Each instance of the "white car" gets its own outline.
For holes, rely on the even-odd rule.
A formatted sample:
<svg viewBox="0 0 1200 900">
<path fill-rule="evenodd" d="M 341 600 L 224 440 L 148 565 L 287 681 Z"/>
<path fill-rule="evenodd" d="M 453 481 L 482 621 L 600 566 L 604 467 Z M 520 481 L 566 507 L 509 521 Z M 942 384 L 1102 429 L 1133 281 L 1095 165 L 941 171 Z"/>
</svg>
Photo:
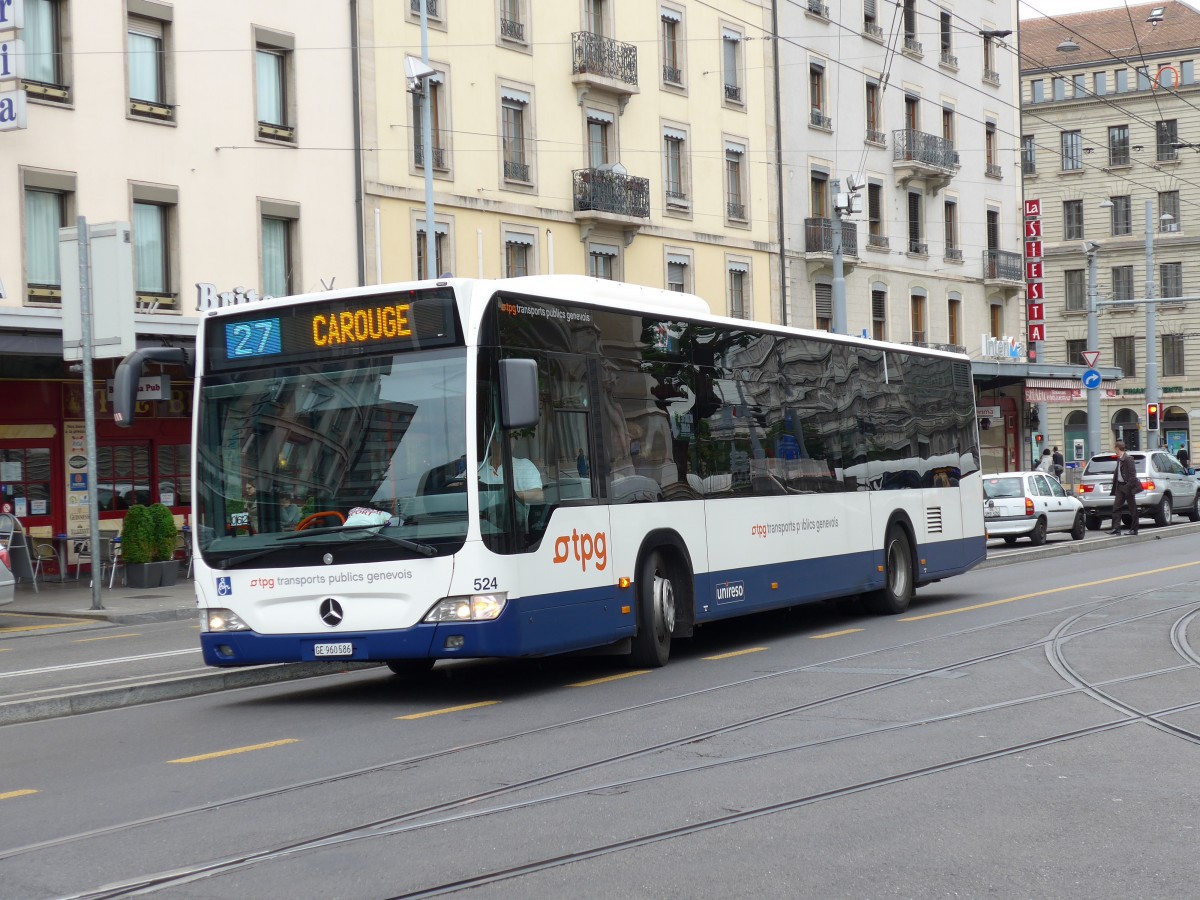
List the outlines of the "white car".
<svg viewBox="0 0 1200 900">
<path fill-rule="evenodd" d="M 11 570 L 9 554 L 7 549 L 0 545 L 0 606 L 13 602 L 15 598 L 15 579 Z"/>
<path fill-rule="evenodd" d="M 1087 532 L 1083 504 L 1063 488 L 1056 478 L 1040 471 L 1024 471 L 983 476 L 985 529 L 989 538 L 1002 538 L 1009 545 L 1021 537 L 1029 537 L 1034 546 L 1043 544 L 1048 533 L 1069 532 L 1073 540 L 1082 540 Z"/>
</svg>

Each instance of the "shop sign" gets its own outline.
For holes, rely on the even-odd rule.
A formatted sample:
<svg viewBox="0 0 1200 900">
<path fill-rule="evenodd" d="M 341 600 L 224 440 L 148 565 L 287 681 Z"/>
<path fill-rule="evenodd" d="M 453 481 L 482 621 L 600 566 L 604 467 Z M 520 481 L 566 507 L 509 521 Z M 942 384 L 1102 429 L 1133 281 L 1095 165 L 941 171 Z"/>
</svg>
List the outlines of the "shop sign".
<svg viewBox="0 0 1200 900">
<path fill-rule="evenodd" d="M 141 401 L 158 401 L 171 396 L 170 376 L 161 374 L 153 376 L 147 376 L 139 379 L 136 400 Z M 111 405 L 115 395 L 115 379 L 107 379 L 106 384 L 106 398 Z"/>
<path fill-rule="evenodd" d="M 239 286 L 230 291 L 219 292 L 215 284 L 204 282 L 196 283 L 197 294 L 196 307 L 198 311 L 241 305 L 274 298 L 270 295 L 260 295 L 253 288 L 245 289 Z"/>
<path fill-rule="evenodd" d="M 998 339 L 988 334 L 982 334 L 982 350 L 981 355 L 986 358 L 1019 360 L 1024 346 L 1014 338 L 1006 335 Z"/>
</svg>

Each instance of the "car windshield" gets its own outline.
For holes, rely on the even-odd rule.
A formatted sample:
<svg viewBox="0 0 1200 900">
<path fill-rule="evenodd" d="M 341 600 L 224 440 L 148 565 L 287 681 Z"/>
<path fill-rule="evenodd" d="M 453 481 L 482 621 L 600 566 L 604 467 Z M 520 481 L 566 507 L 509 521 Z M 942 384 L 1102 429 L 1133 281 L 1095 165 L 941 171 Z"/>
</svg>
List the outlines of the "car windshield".
<svg viewBox="0 0 1200 900">
<path fill-rule="evenodd" d="M 1024 496 L 1023 478 L 1018 477 L 1008 477 L 1004 478 L 988 478 L 983 481 L 984 494 L 987 499 L 1002 499 L 1019 498 Z"/>
</svg>

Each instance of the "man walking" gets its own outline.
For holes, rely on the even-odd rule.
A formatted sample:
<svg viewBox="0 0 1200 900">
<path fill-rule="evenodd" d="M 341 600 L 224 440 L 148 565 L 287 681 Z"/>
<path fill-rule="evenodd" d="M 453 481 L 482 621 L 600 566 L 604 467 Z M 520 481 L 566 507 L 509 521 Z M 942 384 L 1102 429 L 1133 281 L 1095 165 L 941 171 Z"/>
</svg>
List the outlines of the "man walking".
<svg viewBox="0 0 1200 900">
<path fill-rule="evenodd" d="M 1138 535 L 1138 511 L 1136 501 L 1136 495 L 1141 487 L 1137 479 L 1136 467 L 1132 458 L 1127 455 L 1123 441 L 1116 441 L 1113 455 L 1117 457 L 1111 491 L 1113 499 L 1112 528 L 1108 533 L 1112 535 L 1121 535 L 1121 512 L 1123 507 L 1127 507 L 1130 514 L 1130 523 L 1129 534 Z"/>
<path fill-rule="evenodd" d="M 1056 478 L 1061 479 L 1065 469 L 1065 459 L 1063 454 L 1060 450 L 1058 446 L 1054 446 L 1052 454 L 1052 471 Z"/>
</svg>

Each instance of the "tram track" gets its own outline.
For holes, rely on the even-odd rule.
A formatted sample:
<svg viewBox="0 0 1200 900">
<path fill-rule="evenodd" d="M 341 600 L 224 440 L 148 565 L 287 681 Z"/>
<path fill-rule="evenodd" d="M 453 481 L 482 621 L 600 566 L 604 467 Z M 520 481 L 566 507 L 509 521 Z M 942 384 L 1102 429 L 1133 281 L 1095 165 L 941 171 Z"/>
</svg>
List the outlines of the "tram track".
<svg viewBox="0 0 1200 900">
<path fill-rule="evenodd" d="M 1097 699 L 1101 688 L 1200 666 L 1200 658 L 1187 647 L 1182 632 L 1200 611 L 1193 602 L 1177 604 L 1068 633 L 1073 624 L 1104 609 L 1146 595 L 1141 591 L 1076 605 L 1088 607 L 1063 622 L 1042 639 L 880 682 L 583 764 L 567 767 L 546 775 L 372 821 L 289 844 L 147 876 L 75 896 L 82 898 L 129 896 L 219 876 L 259 864 L 352 841 L 383 837 L 518 810 L 599 791 L 627 788 L 647 781 L 756 761 L 771 756 L 923 726 L 1082 692 Z M 482 809 L 481 803 L 661 751 L 701 741 L 933 675 L 987 662 L 1040 647 L 1061 657 L 1062 644 L 1074 637 L 1108 630 L 1180 609 L 1188 609 L 1172 629 L 1172 640 L 1184 663 L 1096 684 L 1066 674 L 1067 688 L 940 715 L 903 722 L 732 758 L 679 767 L 630 779 L 623 779 Z M 1200 707 L 1200 702 L 1146 712 L 1121 704 L 1121 718 L 837 788 L 805 795 L 671 829 L 503 869 L 399 896 L 423 897 L 480 886 L 534 872 L 791 809 L 1079 738 L 1142 722 L 1159 723 L 1162 717 Z M 733 687 L 954 637 L 1033 620 L 1066 611 L 1062 609 L 1046 611 L 759 676 L 535 729 L 247 796 L 14 850 L 0 858 L 159 822 L 399 766 L 409 766 L 461 752 Z M 1200 736 L 1187 731 L 1191 739 L 1200 743 Z M 470 812 L 455 813 L 470 805 Z"/>
</svg>

